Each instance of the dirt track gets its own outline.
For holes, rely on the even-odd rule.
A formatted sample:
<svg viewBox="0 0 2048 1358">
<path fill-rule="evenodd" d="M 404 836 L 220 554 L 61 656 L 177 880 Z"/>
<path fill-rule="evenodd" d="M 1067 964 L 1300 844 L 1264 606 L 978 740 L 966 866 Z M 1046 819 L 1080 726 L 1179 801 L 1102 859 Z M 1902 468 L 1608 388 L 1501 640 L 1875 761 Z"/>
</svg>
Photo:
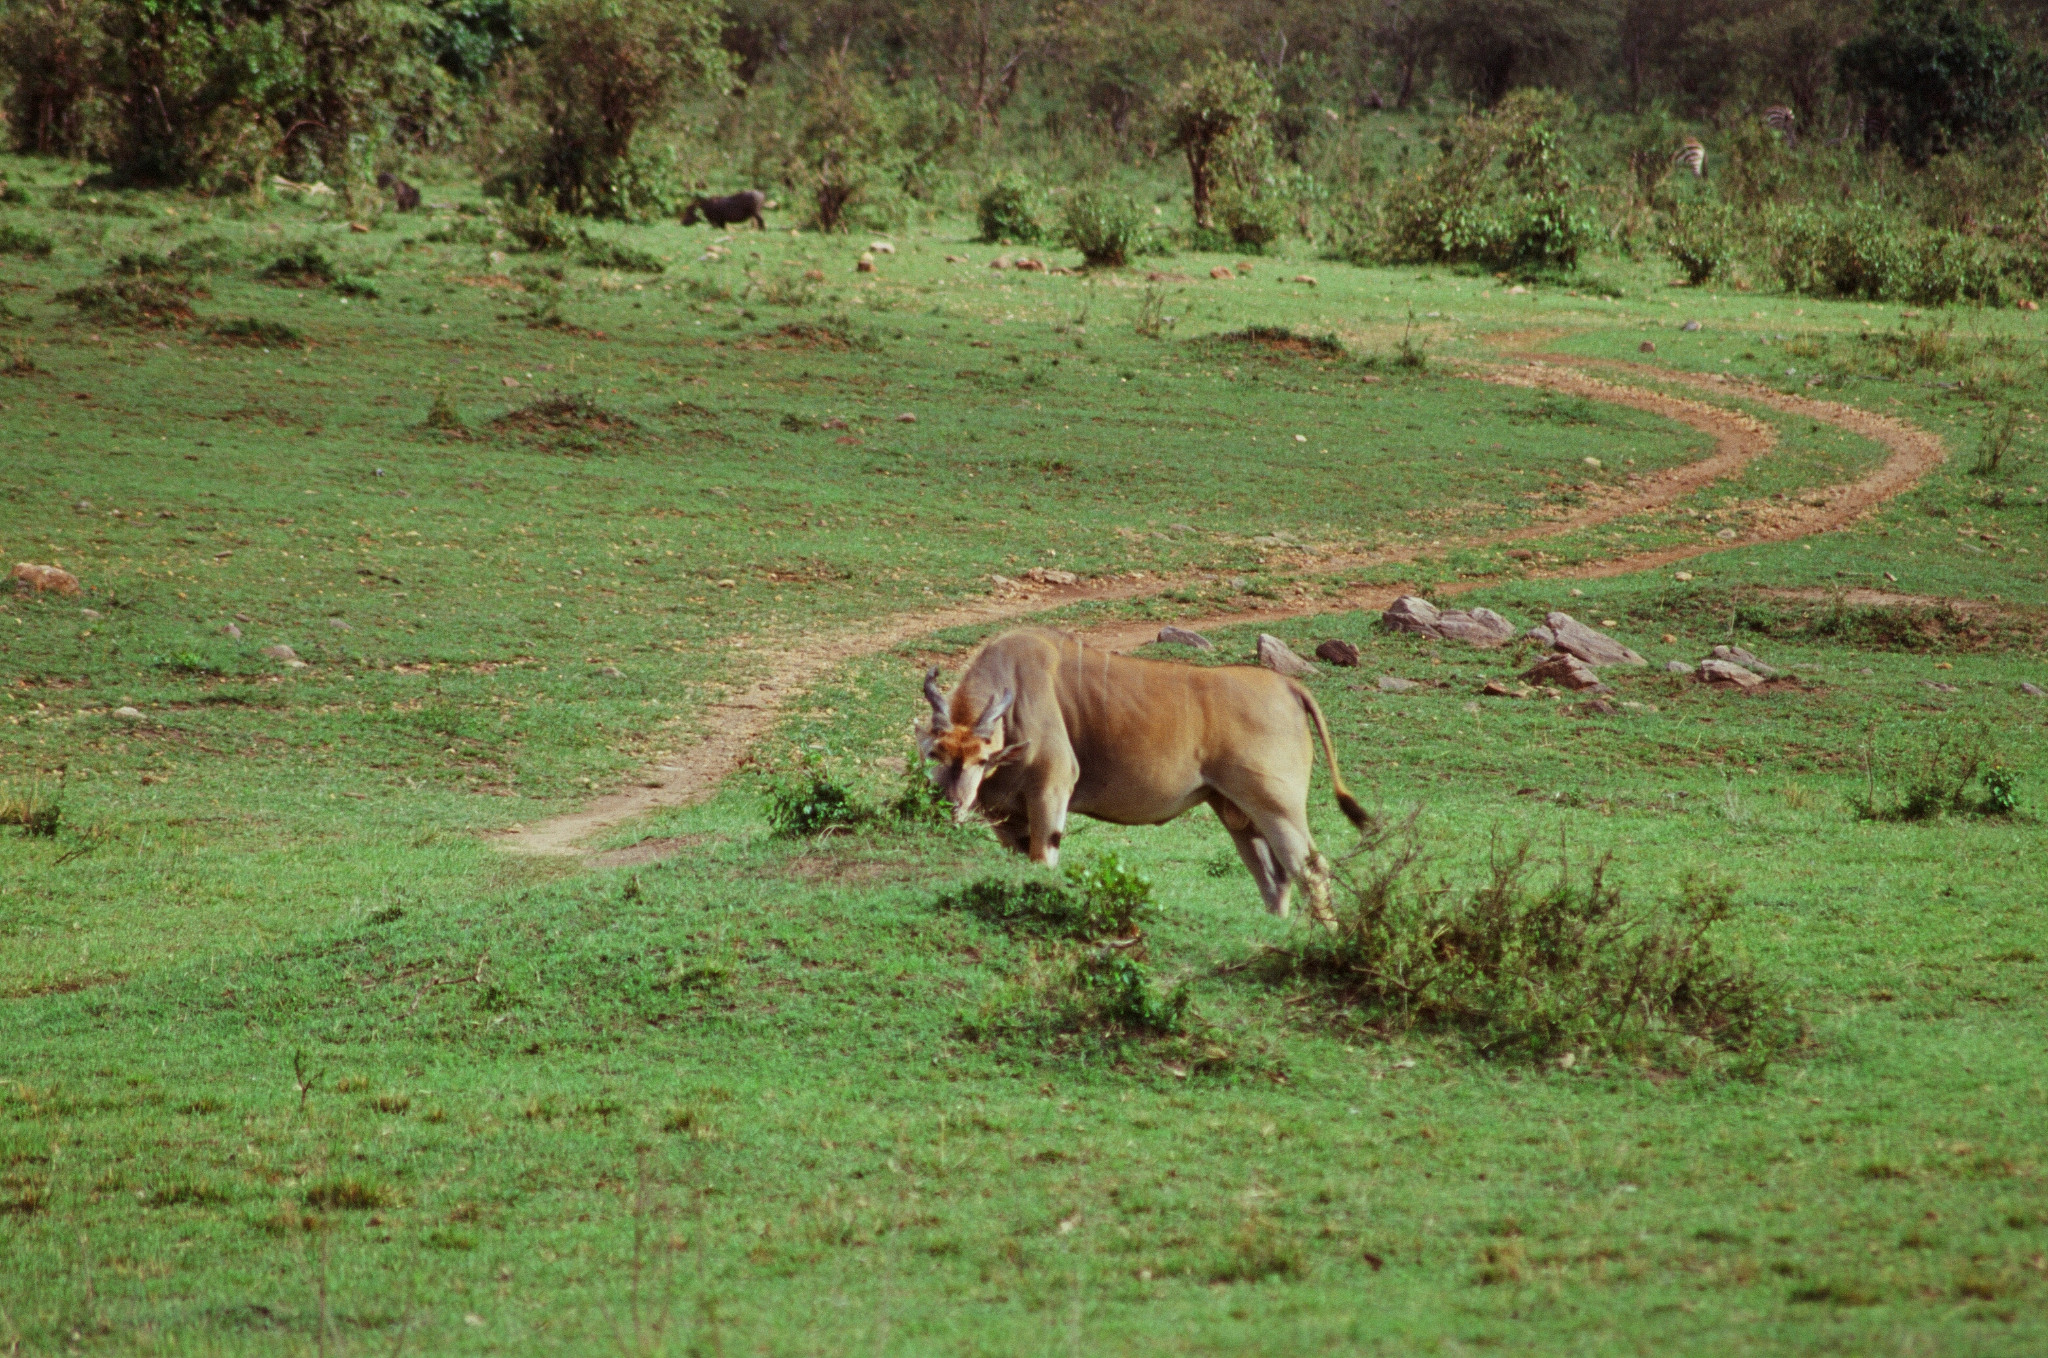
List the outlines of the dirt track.
<svg viewBox="0 0 2048 1358">
<path fill-rule="evenodd" d="M 1516 354 L 1503 364 L 1468 370 L 1478 380 L 1561 391 L 1670 418 L 1714 436 L 1716 448 L 1706 459 L 1648 477 L 1567 517 L 1472 541 L 1470 545 L 1502 545 L 1551 537 L 1667 505 L 1716 481 L 1730 477 L 1776 444 L 1769 424 L 1710 402 L 1605 380 L 1580 369 L 1595 366 L 1745 401 L 1840 427 L 1884 445 L 1891 452 L 1884 464 L 1864 478 L 1821 492 L 1822 504 L 1794 506 L 1762 530 L 1731 541 L 1716 541 L 1542 573 L 1538 578 L 1600 578 L 1646 570 L 1756 542 L 1788 540 L 1842 527 L 1889 498 L 1910 488 L 1946 456 L 1940 439 L 1908 423 L 1836 403 L 1781 393 L 1755 384 L 1614 361 L 1565 365 L 1540 355 Z M 597 798 L 576 811 L 494 837 L 506 851 L 538 856 L 581 856 L 581 842 L 649 810 L 701 801 L 771 732 L 788 700 L 840 665 L 936 631 L 969 624 L 1024 618 L 1056 606 L 1083 601 L 1117 601 L 1159 594 L 1188 583 L 1169 576 L 1136 581 L 1036 590 L 962 602 L 929 612 L 898 615 L 806 640 L 803 646 L 767 652 L 765 669 L 745 692 L 706 705 L 700 740 L 644 771 L 633 787 Z M 1185 627 L 1213 627 L 1282 621 L 1332 612 L 1385 607 L 1400 591 L 1383 587 L 1350 591 L 1305 604 L 1288 603 L 1182 621 Z M 1331 574 L 1371 565 L 1401 564 L 1436 546 L 1323 559 L 1306 573 Z M 1128 648 L 1153 640 L 1157 624 L 1120 623 L 1091 629 L 1090 637 L 1110 648 Z"/>
</svg>

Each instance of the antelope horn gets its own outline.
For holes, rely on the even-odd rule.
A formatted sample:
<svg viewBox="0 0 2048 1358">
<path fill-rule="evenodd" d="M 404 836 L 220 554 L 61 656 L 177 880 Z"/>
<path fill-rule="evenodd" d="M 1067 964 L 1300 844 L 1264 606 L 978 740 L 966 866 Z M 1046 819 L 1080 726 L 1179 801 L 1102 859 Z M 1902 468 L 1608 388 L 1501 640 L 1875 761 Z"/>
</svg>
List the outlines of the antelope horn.
<svg viewBox="0 0 2048 1358">
<path fill-rule="evenodd" d="M 932 731 L 936 732 L 948 729 L 951 725 L 949 712 L 946 700 L 939 687 L 938 681 L 939 669 L 935 665 L 928 670 L 923 687 L 923 693 L 933 709 Z"/>
<path fill-rule="evenodd" d="M 992 701 L 976 723 L 974 734 L 979 738 L 985 740 L 992 738 L 1001 722 L 1014 703 L 1014 690 L 1005 690 Z"/>
</svg>

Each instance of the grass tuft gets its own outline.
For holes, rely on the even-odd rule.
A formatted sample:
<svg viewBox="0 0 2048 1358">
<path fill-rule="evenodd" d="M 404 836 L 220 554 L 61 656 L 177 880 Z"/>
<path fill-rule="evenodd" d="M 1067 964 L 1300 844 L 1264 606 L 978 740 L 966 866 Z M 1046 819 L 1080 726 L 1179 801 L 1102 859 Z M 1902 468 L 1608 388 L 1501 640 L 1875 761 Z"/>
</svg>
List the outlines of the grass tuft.
<svg viewBox="0 0 2048 1358">
<path fill-rule="evenodd" d="M 302 1199 L 309 1208 L 328 1210 L 366 1211 L 380 1209 L 391 1205 L 391 1195 L 381 1185 L 351 1176 L 321 1181 L 307 1188 Z"/>
<path fill-rule="evenodd" d="M 209 327 L 209 333 L 224 343 L 255 346 L 266 348 L 302 348 L 306 342 L 301 334 L 286 324 L 249 317 L 242 317 L 213 322 Z"/>
</svg>

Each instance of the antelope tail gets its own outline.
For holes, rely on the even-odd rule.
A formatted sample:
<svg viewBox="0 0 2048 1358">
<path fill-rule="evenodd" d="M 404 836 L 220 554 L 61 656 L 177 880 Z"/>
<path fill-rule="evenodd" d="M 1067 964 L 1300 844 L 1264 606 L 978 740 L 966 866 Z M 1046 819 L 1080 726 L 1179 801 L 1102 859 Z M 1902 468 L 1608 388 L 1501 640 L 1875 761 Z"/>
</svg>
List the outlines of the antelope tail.
<svg viewBox="0 0 2048 1358">
<path fill-rule="evenodd" d="M 1340 809 L 1353 826 L 1363 832 L 1372 819 L 1344 784 L 1325 719 L 1313 696 L 1307 690 L 1296 686 L 1296 697 L 1313 724 L 1320 741 L 1331 775 L 1335 798 Z"/>
</svg>

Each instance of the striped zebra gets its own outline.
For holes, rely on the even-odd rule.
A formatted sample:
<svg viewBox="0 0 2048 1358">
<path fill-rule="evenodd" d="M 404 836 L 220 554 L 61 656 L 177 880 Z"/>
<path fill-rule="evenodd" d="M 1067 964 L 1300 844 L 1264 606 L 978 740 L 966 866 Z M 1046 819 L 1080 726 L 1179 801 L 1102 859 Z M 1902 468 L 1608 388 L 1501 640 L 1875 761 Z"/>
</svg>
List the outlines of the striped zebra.
<svg viewBox="0 0 2048 1358">
<path fill-rule="evenodd" d="M 1792 109 L 1783 105 L 1772 105 L 1764 111 L 1763 117 L 1768 126 L 1781 135 L 1788 146 L 1796 145 L 1796 133 L 1793 127 L 1797 117 Z"/>
<path fill-rule="evenodd" d="M 1705 152 L 1703 144 L 1695 138 L 1687 138 L 1672 158 L 1673 165 L 1688 168 L 1696 177 L 1702 177 L 1704 172 Z"/>
</svg>

